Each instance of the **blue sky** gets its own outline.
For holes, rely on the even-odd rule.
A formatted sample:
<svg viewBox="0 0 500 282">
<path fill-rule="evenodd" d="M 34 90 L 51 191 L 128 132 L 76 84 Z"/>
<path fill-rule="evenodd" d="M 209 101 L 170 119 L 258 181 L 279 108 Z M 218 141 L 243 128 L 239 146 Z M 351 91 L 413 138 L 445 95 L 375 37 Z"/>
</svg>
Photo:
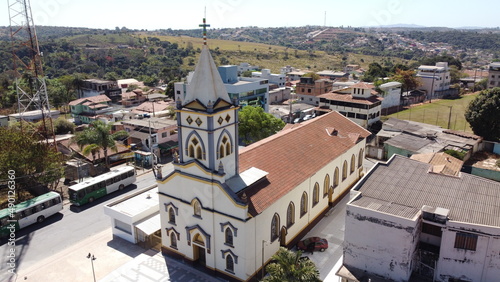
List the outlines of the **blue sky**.
<svg viewBox="0 0 500 282">
<path fill-rule="evenodd" d="M 493 27 L 500 26 L 498 15 L 500 8 L 500 1 L 484 0 L 422 0 L 418 1 L 400 0 L 359 0 L 355 1 L 337 0 L 287 0 L 166 0 L 78 0 L 31 0 L 32 9 L 35 25 L 67 26 L 114 29 L 116 26 L 134 29 L 192 29 L 197 27 L 204 15 L 204 6 L 207 11 L 207 22 L 214 28 L 254 26 L 265 27 L 286 27 L 312 25 L 324 25 L 326 12 L 326 26 L 376 26 L 394 24 L 415 24 L 425 26 L 435 26 L 458 27 L 470 26 Z M 0 12 L 0 26 L 9 26 L 8 6 L 6 0 Z"/>
</svg>

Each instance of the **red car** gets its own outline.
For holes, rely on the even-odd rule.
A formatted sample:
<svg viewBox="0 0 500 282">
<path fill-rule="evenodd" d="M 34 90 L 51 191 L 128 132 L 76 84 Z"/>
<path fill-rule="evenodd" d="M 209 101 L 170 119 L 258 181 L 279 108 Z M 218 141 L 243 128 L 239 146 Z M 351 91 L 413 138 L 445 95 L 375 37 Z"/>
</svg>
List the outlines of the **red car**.
<svg viewBox="0 0 500 282">
<path fill-rule="evenodd" d="M 318 251 L 318 250 L 322 252 L 326 249 L 328 248 L 328 241 L 325 239 L 318 237 L 310 237 L 298 242 L 297 247 L 297 249 L 307 251 Z"/>
</svg>

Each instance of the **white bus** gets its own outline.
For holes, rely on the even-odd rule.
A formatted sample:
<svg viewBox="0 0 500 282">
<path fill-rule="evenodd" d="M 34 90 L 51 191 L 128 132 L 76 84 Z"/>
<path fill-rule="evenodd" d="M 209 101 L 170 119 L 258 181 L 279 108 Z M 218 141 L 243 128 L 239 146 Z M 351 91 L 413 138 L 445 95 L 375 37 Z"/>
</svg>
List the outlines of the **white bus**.
<svg viewBox="0 0 500 282">
<path fill-rule="evenodd" d="M 110 172 L 94 177 L 77 184 L 73 185 L 68 188 L 68 191 L 70 202 L 78 206 L 88 203 L 113 192 L 120 190 L 136 181 L 135 168 L 130 166 L 124 166 L 112 169 Z"/>
<path fill-rule="evenodd" d="M 57 213 L 63 209 L 63 203 L 60 194 L 55 192 L 49 192 L 39 196 L 18 204 L 11 208 L 7 208 L 0 211 L 0 237 L 5 237 L 13 230 L 9 229 L 14 225 L 16 230 L 20 229 L 37 222 L 43 222 L 48 217 Z"/>
</svg>

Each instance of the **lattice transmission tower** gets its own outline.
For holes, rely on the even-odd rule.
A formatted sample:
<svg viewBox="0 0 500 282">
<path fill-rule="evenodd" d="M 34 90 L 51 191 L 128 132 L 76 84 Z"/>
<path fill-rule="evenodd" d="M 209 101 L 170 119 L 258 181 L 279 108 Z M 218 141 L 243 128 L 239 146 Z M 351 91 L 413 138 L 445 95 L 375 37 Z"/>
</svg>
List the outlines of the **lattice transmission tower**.
<svg viewBox="0 0 500 282">
<path fill-rule="evenodd" d="M 37 36 L 32 14 L 29 0 L 8 0 L 8 4 L 10 24 L 10 35 L 12 47 L 13 63 L 13 68 L 16 73 L 16 89 L 18 101 L 18 112 L 22 129 L 25 113 L 29 111 L 40 111 L 45 132 L 45 137 L 48 142 L 49 135 L 54 136 L 48 96 L 46 84 L 43 73 L 41 53 L 39 47 Z M 49 119 L 50 128 L 46 123 Z"/>
</svg>

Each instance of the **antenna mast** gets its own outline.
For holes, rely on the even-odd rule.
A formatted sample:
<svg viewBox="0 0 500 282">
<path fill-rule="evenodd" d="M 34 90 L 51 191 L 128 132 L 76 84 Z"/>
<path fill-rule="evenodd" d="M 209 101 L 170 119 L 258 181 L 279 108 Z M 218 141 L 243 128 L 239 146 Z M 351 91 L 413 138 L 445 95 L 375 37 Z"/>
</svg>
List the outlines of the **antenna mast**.
<svg viewBox="0 0 500 282">
<path fill-rule="evenodd" d="M 10 32 L 13 60 L 13 68 L 16 73 L 16 89 L 18 101 L 18 111 L 21 127 L 23 129 L 24 114 L 28 111 L 36 110 L 40 111 L 45 131 L 43 134 L 47 142 L 49 137 L 53 136 L 55 142 L 55 137 L 52 124 L 52 119 L 50 113 L 50 108 L 46 85 L 42 67 L 42 61 L 34 23 L 29 0 L 8 0 L 10 27 Z M 50 128 L 48 128 L 45 119 L 48 116 L 50 123 Z"/>
</svg>

